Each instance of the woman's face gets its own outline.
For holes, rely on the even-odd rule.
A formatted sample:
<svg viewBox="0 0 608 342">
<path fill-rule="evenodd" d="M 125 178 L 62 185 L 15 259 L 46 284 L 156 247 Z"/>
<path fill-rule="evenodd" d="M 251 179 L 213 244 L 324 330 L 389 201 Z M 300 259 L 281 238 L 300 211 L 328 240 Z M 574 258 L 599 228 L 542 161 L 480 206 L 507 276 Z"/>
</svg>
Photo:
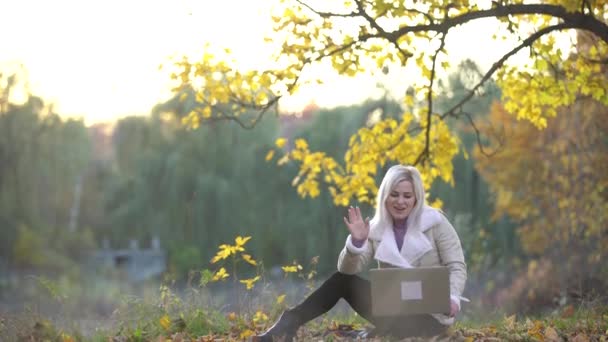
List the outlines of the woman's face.
<svg viewBox="0 0 608 342">
<path fill-rule="evenodd" d="M 403 180 L 396 185 L 391 191 L 386 199 L 385 204 L 388 211 L 392 217 L 394 222 L 399 222 L 404 220 L 408 217 L 416 203 L 416 198 L 411 181 Z"/>
</svg>

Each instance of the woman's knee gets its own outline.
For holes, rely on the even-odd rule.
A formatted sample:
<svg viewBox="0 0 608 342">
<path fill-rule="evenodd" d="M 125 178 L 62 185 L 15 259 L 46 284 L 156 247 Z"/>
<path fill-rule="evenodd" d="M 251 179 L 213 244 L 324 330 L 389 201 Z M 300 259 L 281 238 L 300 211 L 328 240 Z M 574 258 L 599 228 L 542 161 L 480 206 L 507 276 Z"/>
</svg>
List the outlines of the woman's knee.
<svg viewBox="0 0 608 342">
<path fill-rule="evenodd" d="M 348 280 L 353 279 L 357 276 L 353 274 L 348 274 L 337 271 L 331 275 L 329 279 L 335 280 L 338 281 L 350 281 Z"/>
<path fill-rule="evenodd" d="M 357 283 L 360 278 L 356 275 L 352 274 L 347 274 L 336 271 L 330 277 L 327 281 L 335 286 L 346 287 L 351 287 L 351 285 L 353 285 Z"/>
</svg>

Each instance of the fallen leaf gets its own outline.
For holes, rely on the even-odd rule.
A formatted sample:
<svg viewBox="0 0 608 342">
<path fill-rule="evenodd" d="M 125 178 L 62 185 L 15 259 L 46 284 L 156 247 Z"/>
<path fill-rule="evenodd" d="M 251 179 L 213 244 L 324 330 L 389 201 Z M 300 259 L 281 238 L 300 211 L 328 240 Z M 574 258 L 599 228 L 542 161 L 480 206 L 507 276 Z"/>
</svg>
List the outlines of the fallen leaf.
<svg viewBox="0 0 608 342">
<path fill-rule="evenodd" d="M 62 342 L 75 342 L 75 339 L 71 336 L 66 334 L 62 334 L 61 336 L 62 340 Z"/>
<path fill-rule="evenodd" d="M 582 333 L 581 333 L 577 335 L 572 339 L 572 342 L 589 342 L 589 339 L 586 334 Z"/>
<path fill-rule="evenodd" d="M 171 320 L 169 316 L 167 315 L 165 315 L 159 319 L 159 323 L 165 331 L 169 329 L 171 324 Z"/>
<path fill-rule="evenodd" d="M 562 318 L 568 318 L 573 316 L 575 311 L 574 306 L 572 305 L 568 305 L 562 310 L 561 315 Z"/>
<path fill-rule="evenodd" d="M 558 334 L 556 330 L 552 327 L 551 328 L 550 326 L 545 329 L 544 334 L 546 341 L 551 342 L 556 342 L 561 341 L 561 339 Z"/>
<path fill-rule="evenodd" d="M 245 340 L 249 337 L 253 336 L 255 333 L 255 332 L 249 329 L 247 329 L 241 332 L 239 337 L 241 340 Z"/>
<path fill-rule="evenodd" d="M 515 328 L 516 319 L 516 315 L 512 315 L 510 316 L 505 318 L 504 321 L 504 326 L 509 330 L 514 330 Z"/>
<path fill-rule="evenodd" d="M 526 324 L 528 327 L 528 332 L 527 330 L 528 335 L 534 338 L 542 341 L 543 340 L 542 327 L 542 322 L 537 320 L 536 321 L 529 323 L 527 320 Z"/>
<path fill-rule="evenodd" d="M 173 335 L 171 340 L 174 342 L 185 342 L 187 340 L 187 336 L 183 333 L 177 333 Z"/>
</svg>

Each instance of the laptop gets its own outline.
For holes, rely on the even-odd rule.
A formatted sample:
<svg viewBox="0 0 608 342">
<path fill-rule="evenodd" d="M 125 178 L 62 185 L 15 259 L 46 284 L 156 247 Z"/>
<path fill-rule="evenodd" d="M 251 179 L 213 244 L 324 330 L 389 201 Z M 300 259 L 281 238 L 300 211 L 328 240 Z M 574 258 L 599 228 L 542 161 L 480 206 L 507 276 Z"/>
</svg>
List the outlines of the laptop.
<svg viewBox="0 0 608 342">
<path fill-rule="evenodd" d="M 450 313 L 450 301 L 449 272 L 447 267 L 420 267 L 407 269 L 401 268 L 382 268 L 370 270 L 372 314 L 376 316 L 395 316 L 421 314 L 444 313 Z"/>
</svg>

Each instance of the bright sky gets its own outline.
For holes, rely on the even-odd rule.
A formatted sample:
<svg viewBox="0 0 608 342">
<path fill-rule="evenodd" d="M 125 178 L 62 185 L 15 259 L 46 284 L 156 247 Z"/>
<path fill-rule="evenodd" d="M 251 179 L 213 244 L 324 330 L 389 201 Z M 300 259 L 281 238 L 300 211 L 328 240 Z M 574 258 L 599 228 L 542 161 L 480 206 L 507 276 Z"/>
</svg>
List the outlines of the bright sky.
<svg viewBox="0 0 608 342">
<path fill-rule="evenodd" d="M 274 0 L 72 0 L 0 0 L 0 32 L 4 32 L 0 49 L 0 73 L 21 64 L 26 69 L 30 92 L 55 105 L 55 111 L 63 115 L 81 117 L 88 123 L 111 120 L 131 114 L 144 115 L 156 104 L 171 97 L 169 77 L 157 68 L 161 63 L 167 63 L 168 57 L 194 53 L 201 50 L 205 42 L 230 47 L 238 59 L 244 59 L 250 63 L 263 62 L 268 53 L 261 49 L 264 33 L 271 29 L 269 10 Z M 320 106 L 334 106 L 361 102 L 377 93 L 376 84 L 381 81 L 397 93 L 403 93 L 409 84 L 407 74 L 402 71 L 380 76 L 362 76 L 357 79 L 328 78 L 323 86 L 303 88 L 298 95 L 285 100 L 282 104 L 283 108 L 296 110 L 313 100 Z M 465 57 L 475 58 L 487 69 L 503 53 L 511 49 L 511 44 L 497 44 L 490 40 L 493 30 L 486 21 L 464 28 L 452 37 L 450 49 L 453 65 Z"/>
</svg>

